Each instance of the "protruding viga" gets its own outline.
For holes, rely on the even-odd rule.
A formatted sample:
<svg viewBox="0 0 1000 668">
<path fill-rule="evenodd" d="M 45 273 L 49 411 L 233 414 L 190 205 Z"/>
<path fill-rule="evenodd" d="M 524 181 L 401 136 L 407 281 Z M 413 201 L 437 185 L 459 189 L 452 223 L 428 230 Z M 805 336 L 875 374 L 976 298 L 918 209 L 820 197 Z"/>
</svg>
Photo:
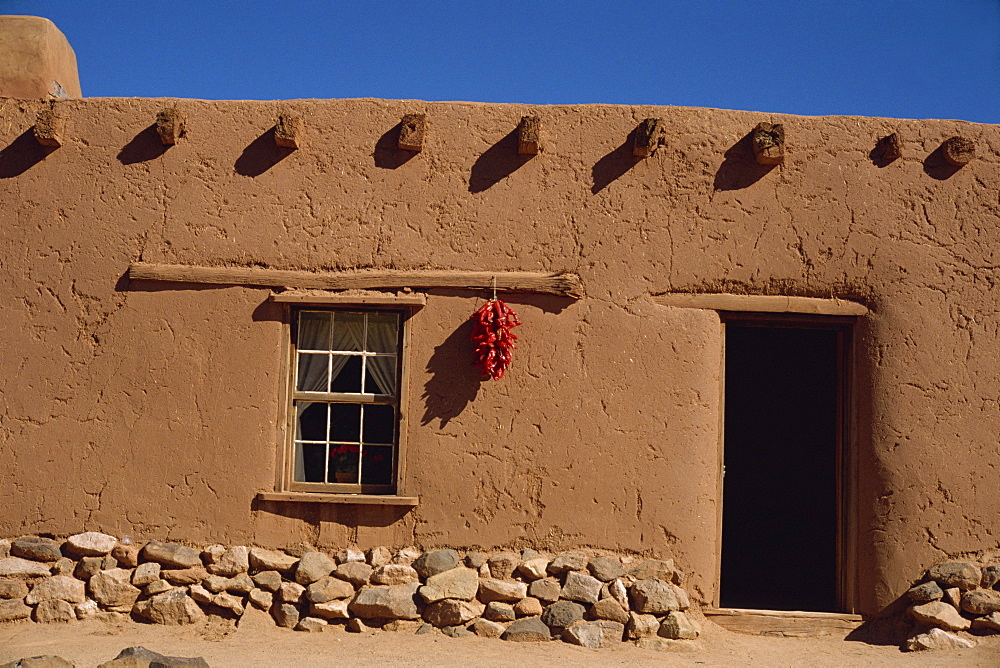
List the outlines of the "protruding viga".
<svg viewBox="0 0 1000 668">
<path fill-rule="evenodd" d="M 39 144 L 49 147 L 58 147 L 63 144 L 66 125 L 66 117 L 59 112 L 53 103 L 39 112 L 33 129 L 34 135 Z"/>
<path fill-rule="evenodd" d="M 518 153 L 521 155 L 535 155 L 541 152 L 542 148 L 541 133 L 541 120 L 539 116 L 524 116 L 521 120 L 518 129 Z"/>
<path fill-rule="evenodd" d="M 185 118 L 183 114 L 175 108 L 167 108 L 162 110 L 157 114 L 156 123 L 156 129 L 163 145 L 173 145 L 177 143 L 178 139 L 185 135 Z"/>
<path fill-rule="evenodd" d="M 783 125 L 762 122 L 755 127 L 752 134 L 752 143 L 755 160 L 759 165 L 774 165 L 781 164 L 784 159 L 784 151 L 785 135 Z"/>
<path fill-rule="evenodd" d="M 877 142 L 876 150 L 880 159 L 886 162 L 890 162 L 902 157 L 902 139 L 898 133 L 894 132 L 882 138 Z"/>
<path fill-rule="evenodd" d="M 961 167 L 969 163 L 975 156 L 975 143 L 966 137 L 955 136 L 946 140 L 942 145 L 941 149 L 944 160 L 949 164 L 955 167 Z"/>
<path fill-rule="evenodd" d="M 665 128 L 662 120 L 658 118 L 647 118 L 640 123 L 636 129 L 635 138 L 633 149 L 633 156 L 643 158 L 650 156 L 664 141 L 665 135 Z"/>
<path fill-rule="evenodd" d="M 290 149 L 298 149 L 301 144 L 303 133 L 304 123 L 302 117 L 298 115 L 288 114 L 280 114 L 274 129 L 274 138 L 277 146 Z"/>
<path fill-rule="evenodd" d="M 422 150 L 426 132 L 427 118 L 426 114 L 407 114 L 401 119 L 400 132 L 397 144 L 399 149 L 417 152 Z"/>
</svg>

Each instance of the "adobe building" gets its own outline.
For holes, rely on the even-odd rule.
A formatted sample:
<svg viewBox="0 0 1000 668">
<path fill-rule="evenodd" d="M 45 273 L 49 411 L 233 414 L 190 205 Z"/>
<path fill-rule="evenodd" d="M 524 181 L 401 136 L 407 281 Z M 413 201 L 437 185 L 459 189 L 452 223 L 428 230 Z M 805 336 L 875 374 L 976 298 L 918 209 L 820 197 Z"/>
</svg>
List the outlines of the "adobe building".
<svg viewBox="0 0 1000 668">
<path fill-rule="evenodd" d="M 1000 369 L 998 275 L 1000 264 L 1000 127 L 959 121 L 800 116 L 679 107 L 600 105 L 543 106 L 365 99 L 262 102 L 80 97 L 72 56 L 46 35 L 57 57 L 0 78 L 0 279 L 2 286 L 0 536 L 100 531 L 133 538 L 278 547 L 303 542 L 322 547 L 579 548 L 674 558 L 693 597 L 706 606 L 875 613 L 897 598 L 933 562 L 1000 549 Z M 500 381 L 485 379 L 473 364 L 472 315 L 495 291 L 521 318 L 512 365 Z M 57 81 L 70 97 L 52 98 L 50 81 Z"/>
</svg>

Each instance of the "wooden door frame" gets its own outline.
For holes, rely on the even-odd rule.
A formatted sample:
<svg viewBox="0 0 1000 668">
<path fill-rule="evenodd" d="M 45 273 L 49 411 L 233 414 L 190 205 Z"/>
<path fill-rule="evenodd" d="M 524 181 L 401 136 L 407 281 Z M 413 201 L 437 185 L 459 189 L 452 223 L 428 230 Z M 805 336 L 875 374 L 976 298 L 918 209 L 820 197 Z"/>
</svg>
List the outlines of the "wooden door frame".
<svg viewBox="0 0 1000 668">
<path fill-rule="evenodd" d="M 838 510 L 837 525 L 837 601 L 842 613 L 854 613 L 857 607 L 857 553 L 856 538 L 857 516 L 857 435 L 855 397 L 855 334 L 857 317 L 795 313 L 720 311 L 720 370 L 718 475 L 717 492 L 718 501 L 716 567 L 713 607 L 719 609 L 721 594 L 725 443 L 726 351 L 727 340 L 726 329 L 728 324 L 777 328 L 834 330 L 838 332 L 837 349 L 839 371 L 838 412 L 836 440 L 837 478 L 836 502 Z"/>
</svg>

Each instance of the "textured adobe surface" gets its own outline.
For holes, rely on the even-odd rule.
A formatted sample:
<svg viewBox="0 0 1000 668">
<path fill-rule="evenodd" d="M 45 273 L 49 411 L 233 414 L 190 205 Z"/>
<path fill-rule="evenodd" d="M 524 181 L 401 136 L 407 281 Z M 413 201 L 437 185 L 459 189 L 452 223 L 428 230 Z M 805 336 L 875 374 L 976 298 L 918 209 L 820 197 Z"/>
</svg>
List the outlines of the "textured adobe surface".
<svg viewBox="0 0 1000 668">
<path fill-rule="evenodd" d="M 309 541 L 317 546 L 372 545 L 597 547 L 672 556 L 691 579 L 685 586 L 698 599 L 711 601 L 715 588 L 721 330 L 716 312 L 655 306 L 649 294 L 689 289 L 847 297 L 873 309 L 858 325 L 858 533 L 861 610 L 874 611 L 908 589 L 912 575 L 946 556 L 995 547 L 1000 513 L 1000 473 L 995 466 L 1000 376 L 997 296 L 1000 208 L 997 196 L 1000 128 L 959 122 L 792 116 L 671 107 L 493 105 L 371 100 L 216 102 L 113 98 L 57 101 L 68 122 L 63 147 L 45 151 L 29 134 L 42 103 L 0 98 L 0 288 L 3 292 L 0 426 L 5 453 L 0 475 L 0 535 L 89 530 L 167 540 L 277 546 Z M 286 269 L 419 268 L 574 271 L 583 278 L 586 297 L 579 301 L 528 295 L 506 297 L 524 323 L 513 367 L 501 382 L 482 383 L 470 365 L 468 316 L 487 295 L 437 289 L 413 320 L 408 452 L 402 491 L 422 498 L 416 509 L 254 502 L 256 492 L 274 490 L 283 342 L 279 308 L 264 289 L 129 282 L 122 274 L 137 261 L 208 265 L 255 265 Z M 769 168 L 755 164 L 747 136 L 759 121 L 784 124 L 785 164 Z M 430 130 L 420 154 L 398 152 L 392 130 L 406 113 L 427 113 Z M 664 119 L 666 143 L 645 160 L 632 158 L 634 128 L 650 116 Z M 309 140 L 296 152 L 275 147 L 272 129 L 279 113 L 301 114 Z M 515 128 L 524 115 L 539 115 L 545 127 L 545 153 L 518 157 Z M 943 140 L 956 134 L 976 141 L 976 159 L 958 170 L 933 158 Z M 173 147 L 162 146 L 153 126 L 157 112 L 170 105 L 186 114 L 186 135 Z M 904 138 L 903 157 L 880 167 L 869 156 L 878 139 L 896 130 Z"/>
</svg>

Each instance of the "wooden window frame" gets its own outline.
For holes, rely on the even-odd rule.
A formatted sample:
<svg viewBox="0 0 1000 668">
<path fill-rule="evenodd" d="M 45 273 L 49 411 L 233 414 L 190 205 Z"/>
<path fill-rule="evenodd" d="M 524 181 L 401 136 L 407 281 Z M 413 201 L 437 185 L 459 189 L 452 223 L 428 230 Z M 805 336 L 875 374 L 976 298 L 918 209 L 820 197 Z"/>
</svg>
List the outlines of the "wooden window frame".
<svg viewBox="0 0 1000 668">
<path fill-rule="evenodd" d="M 285 305 L 282 323 L 283 353 L 282 357 L 278 430 L 279 445 L 276 466 L 275 493 L 258 493 L 258 498 L 267 501 L 289 501 L 405 505 L 417 505 L 419 499 L 405 495 L 407 441 L 409 409 L 410 345 L 411 320 L 425 303 L 424 295 L 390 295 L 364 296 L 291 293 L 273 294 L 269 300 Z M 295 383 L 297 359 L 297 316 L 302 311 L 392 312 L 400 315 L 397 366 L 397 405 L 394 469 L 392 484 L 383 486 L 341 483 L 298 482 L 294 480 L 296 420 L 295 399 L 310 399 L 296 392 Z M 357 403 L 368 403 L 368 395 L 357 395 Z"/>
</svg>

